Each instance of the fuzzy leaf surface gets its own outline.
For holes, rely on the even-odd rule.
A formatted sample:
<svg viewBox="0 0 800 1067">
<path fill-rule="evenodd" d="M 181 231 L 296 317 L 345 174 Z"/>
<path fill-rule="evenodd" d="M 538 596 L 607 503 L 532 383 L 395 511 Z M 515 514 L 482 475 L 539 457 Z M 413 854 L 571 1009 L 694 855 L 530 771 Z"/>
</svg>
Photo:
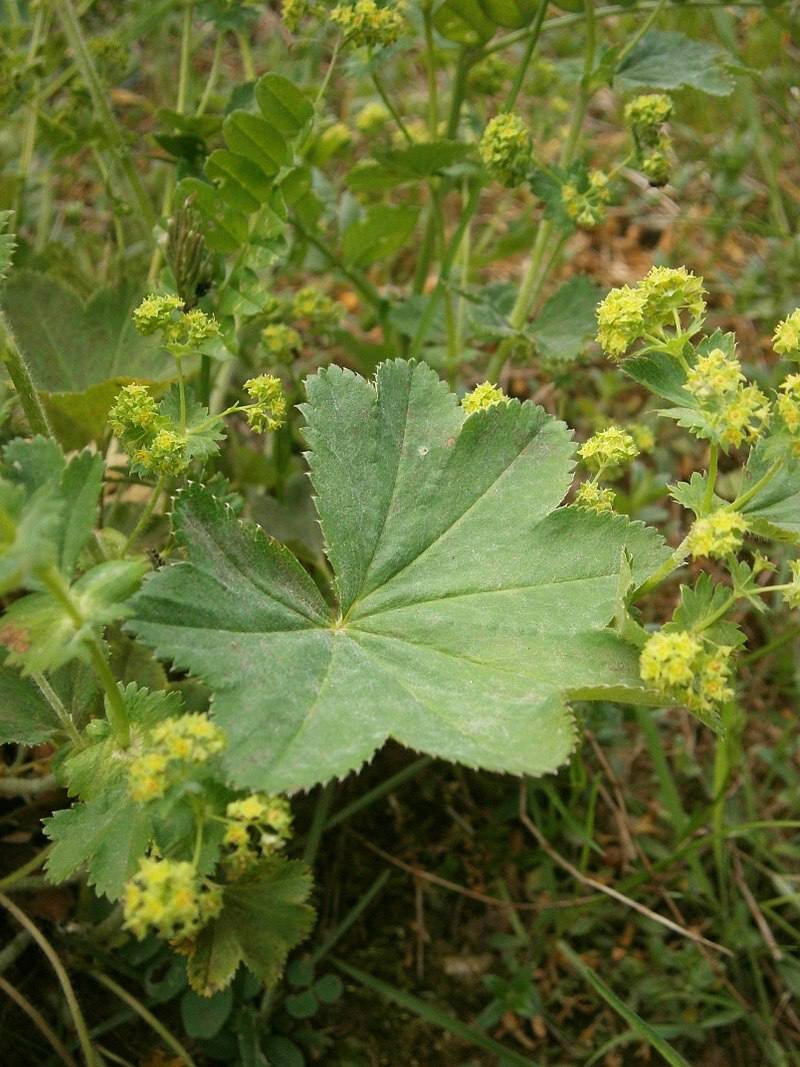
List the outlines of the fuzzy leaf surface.
<svg viewBox="0 0 800 1067">
<path fill-rule="evenodd" d="M 293 556 L 196 487 L 180 494 L 175 515 L 177 534 L 188 559 L 154 574 L 134 601 L 131 628 L 162 657 L 200 676 L 215 692 L 212 712 L 229 737 L 225 762 L 232 780 L 242 787 L 278 790 L 305 788 L 356 768 L 390 737 L 418 750 L 466 764 L 521 774 L 544 774 L 563 764 L 574 744 L 573 720 L 563 701 L 573 689 L 586 697 L 644 699 L 635 650 L 606 628 L 614 614 L 622 550 L 627 549 L 637 585 L 656 569 L 667 553 L 659 536 L 641 525 L 567 508 L 557 509 L 571 481 L 574 448 L 568 428 L 531 404 L 509 403 L 466 417 L 456 398 L 426 365 L 397 361 L 380 366 L 375 384 L 333 366 L 310 379 L 304 412 L 311 451 L 308 457 L 328 557 L 336 574 L 337 609 L 331 609 Z"/>
</svg>

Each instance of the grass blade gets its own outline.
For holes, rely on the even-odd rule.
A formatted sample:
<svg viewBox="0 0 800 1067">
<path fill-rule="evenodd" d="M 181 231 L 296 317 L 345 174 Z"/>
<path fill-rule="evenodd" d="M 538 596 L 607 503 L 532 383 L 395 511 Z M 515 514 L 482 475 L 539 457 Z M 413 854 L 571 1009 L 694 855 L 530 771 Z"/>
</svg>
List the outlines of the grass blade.
<svg viewBox="0 0 800 1067">
<path fill-rule="evenodd" d="M 622 1001 L 589 965 L 585 963 L 564 941 L 558 941 L 558 947 L 560 952 L 575 970 L 630 1027 L 640 1039 L 647 1042 L 672 1067 L 692 1067 L 668 1042 L 666 1042 L 655 1029 Z"/>
</svg>

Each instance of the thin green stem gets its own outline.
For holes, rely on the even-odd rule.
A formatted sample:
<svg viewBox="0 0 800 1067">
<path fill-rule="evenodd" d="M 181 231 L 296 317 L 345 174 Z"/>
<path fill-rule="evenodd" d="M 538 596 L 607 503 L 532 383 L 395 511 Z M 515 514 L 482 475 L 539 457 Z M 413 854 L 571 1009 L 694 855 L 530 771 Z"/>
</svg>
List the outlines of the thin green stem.
<svg viewBox="0 0 800 1067">
<path fill-rule="evenodd" d="M 19 907 L 4 894 L 0 893 L 0 906 L 4 907 L 28 932 L 48 959 L 60 984 L 72 1018 L 87 1067 L 96 1067 L 96 1059 L 87 1026 L 68 974 L 55 950 L 39 929 Z"/>
<path fill-rule="evenodd" d="M 45 675 L 37 671 L 31 671 L 31 678 L 48 704 L 54 712 L 63 728 L 76 747 L 83 747 L 84 742 L 65 706 L 50 684 Z"/>
<path fill-rule="evenodd" d="M 775 476 L 781 469 L 783 465 L 783 461 L 779 459 L 772 464 L 761 478 L 756 481 L 749 489 L 741 494 L 732 502 L 726 506 L 726 510 L 739 510 L 753 499 Z"/>
<path fill-rule="evenodd" d="M 637 598 L 655 589 L 679 567 L 683 564 L 688 554 L 688 538 L 684 538 L 672 554 L 647 581 L 637 588 L 634 595 Z"/>
<path fill-rule="evenodd" d="M 335 781 L 333 779 L 321 787 L 317 800 L 311 824 L 305 844 L 303 854 L 303 861 L 311 867 L 314 863 L 328 818 L 335 791 Z"/>
<path fill-rule="evenodd" d="M 372 70 L 371 77 L 374 85 L 381 99 L 389 111 L 408 145 L 412 145 L 415 143 L 403 120 L 388 95 L 377 73 Z"/>
<path fill-rule="evenodd" d="M 439 113 L 437 76 L 435 50 L 434 44 L 431 5 L 429 1 L 424 5 L 423 14 L 425 37 L 425 55 L 428 91 L 428 123 L 429 133 L 432 140 L 436 138 L 438 133 Z"/>
<path fill-rule="evenodd" d="M 93 632 L 85 639 L 94 671 L 105 693 L 106 699 L 105 704 L 107 716 L 119 746 L 123 748 L 128 746 L 130 739 L 130 732 L 128 714 L 99 638 Z M 70 619 L 76 631 L 80 631 L 86 624 L 78 604 L 73 598 L 70 588 L 63 576 L 56 567 L 51 565 L 37 572 L 37 576 Z"/>
<path fill-rule="evenodd" d="M 188 1067 L 196 1067 L 196 1063 L 186 1049 L 170 1031 L 134 996 L 108 976 L 98 971 L 89 971 L 90 975 L 136 1013 L 184 1063 Z"/>
<path fill-rule="evenodd" d="M 251 47 L 246 35 L 241 32 L 237 32 L 236 36 L 240 52 L 245 77 L 248 82 L 256 81 L 256 72 Z"/>
<path fill-rule="evenodd" d="M 182 115 L 186 109 L 190 71 L 190 63 L 192 47 L 192 27 L 194 11 L 194 2 L 185 3 L 182 23 L 181 44 L 179 66 L 179 74 L 176 104 L 176 111 Z"/>
<path fill-rule="evenodd" d="M 175 111 L 179 114 L 185 114 L 188 91 L 192 42 L 192 27 L 194 11 L 194 3 L 190 2 L 185 4 L 182 23 L 178 86 L 176 98 Z M 176 182 L 175 167 L 170 167 L 164 190 L 161 207 L 161 218 L 167 218 L 172 211 Z M 148 273 L 148 286 L 154 286 L 157 279 L 163 253 L 160 245 L 156 245 L 153 252 Z"/>
<path fill-rule="evenodd" d="M 0 332 L 5 334 L 5 344 L 2 357 L 28 422 L 32 434 L 40 434 L 55 440 L 55 435 L 35 385 L 28 365 L 18 346 L 4 314 L 0 311 Z"/>
<path fill-rule="evenodd" d="M 157 481 L 149 498 L 134 528 L 126 540 L 123 550 L 123 555 L 127 555 L 131 551 L 146 528 L 161 496 L 166 486 L 168 476 L 162 475 Z"/>
<path fill-rule="evenodd" d="M 391 869 L 386 869 L 380 874 L 327 938 L 319 945 L 311 955 L 309 962 L 316 967 L 321 961 L 335 946 L 381 892 L 391 876 Z"/>
<path fill-rule="evenodd" d="M 360 796 L 355 799 L 330 817 L 325 826 L 326 832 L 336 827 L 376 801 L 390 793 L 411 778 L 415 777 L 433 762 L 431 757 L 426 756 L 420 758 Z"/>
<path fill-rule="evenodd" d="M 45 862 L 53 846 L 52 844 L 44 848 L 24 864 L 0 879 L 0 892 L 4 892 L 39 869 Z"/>
<path fill-rule="evenodd" d="M 529 35 L 522 60 L 518 67 L 512 86 L 501 110 L 503 112 L 511 112 L 515 106 L 540 36 L 546 12 L 549 5 L 548 0 L 541 0 L 540 7 L 529 30 Z"/>
<path fill-rule="evenodd" d="M 208 105 L 211 94 L 215 87 L 218 76 L 224 44 L 224 34 L 220 32 L 217 36 L 213 53 L 211 66 L 209 72 L 196 112 L 197 116 L 203 115 Z"/>
<path fill-rule="evenodd" d="M 417 356 L 421 351 L 433 322 L 439 301 L 448 284 L 459 248 L 478 204 L 482 188 L 480 183 L 475 183 L 470 190 L 469 198 L 463 209 L 458 226 L 454 232 L 443 256 L 441 269 L 436 286 L 430 295 L 424 309 L 410 348 L 411 357 Z"/>
<path fill-rule="evenodd" d="M 710 447 L 709 464 L 707 475 L 707 481 L 703 503 L 703 513 L 708 514 L 712 509 L 715 486 L 718 473 L 719 445 L 712 443 Z"/>
<path fill-rule="evenodd" d="M 150 236 L 157 220 L 151 203 L 131 158 L 126 140 L 116 121 L 108 101 L 107 92 L 98 73 L 84 35 L 72 0 L 59 0 L 55 8 L 82 79 L 91 99 L 99 120 L 117 157 L 135 200 L 143 227 Z"/>
<path fill-rule="evenodd" d="M 25 120 L 19 166 L 19 188 L 17 198 L 15 223 L 18 231 L 21 227 L 24 219 L 27 185 L 33 160 L 38 121 L 38 110 L 34 102 L 38 91 L 39 79 L 35 78 L 31 102 L 29 104 Z M 42 36 L 46 14 L 45 7 L 42 5 L 37 8 L 33 23 L 26 59 L 26 68 L 30 68 L 34 63 Z"/>
<path fill-rule="evenodd" d="M 520 330 L 526 321 L 531 309 L 560 253 L 563 242 L 559 245 L 557 253 L 551 255 L 546 267 L 543 266 L 555 231 L 555 225 L 551 219 L 544 219 L 539 226 L 529 262 L 508 321 L 514 330 Z M 574 106 L 568 132 L 560 154 L 559 164 L 566 169 L 574 159 L 588 105 L 594 91 L 593 82 L 597 45 L 597 38 L 594 0 L 585 0 L 586 37 L 582 78 Z M 498 381 L 514 344 L 513 338 L 506 338 L 498 347 L 487 368 L 487 380 Z"/>
<path fill-rule="evenodd" d="M 384 319 L 387 309 L 386 301 L 369 281 L 343 263 L 336 253 L 317 235 L 311 233 L 296 219 L 292 219 L 293 226 L 301 236 L 316 248 L 325 256 L 329 263 L 347 277 L 362 296 L 375 308 L 381 319 Z"/>
<path fill-rule="evenodd" d="M 618 69 L 621 66 L 622 62 L 639 42 L 652 26 L 666 5 L 667 0 L 658 0 L 653 9 L 641 25 L 628 39 L 625 44 L 616 57 L 616 65 Z"/>
</svg>

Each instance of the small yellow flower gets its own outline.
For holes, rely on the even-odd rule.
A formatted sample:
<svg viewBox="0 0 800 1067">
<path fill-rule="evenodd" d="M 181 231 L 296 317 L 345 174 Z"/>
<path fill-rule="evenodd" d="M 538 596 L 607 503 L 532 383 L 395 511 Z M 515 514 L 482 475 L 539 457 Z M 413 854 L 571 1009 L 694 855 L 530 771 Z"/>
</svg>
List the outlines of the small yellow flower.
<svg viewBox="0 0 800 1067">
<path fill-rule="evenodd" d="M 119 437 L 128 434 L 151 430 L 158 420 L 158 411 L 155 400 L 145 385 L 132 383 L 125 386 L 117 395 L 109 414 L 109 420 L 115 434 Z"/>
<path fill-rule="evenodd" d="M 733 356 L 727 354 L 717 347 L 707 354 L 699 357 L 694 367 L 689 371 L 684 387 L 687 391 L 701 401 L 707 401 L 727 396 L 736 391 L 746 379 L 741 370 L 741 363 Z"/>
<path fill-rule="evenodd" d="M 797 308 L 781 322 L 777 325 L 773 339 L 774 352 L 794 358 L 800 358 L 800 308 Z"/>
<path fill-rule="evenodd" d="M 612 426 L 595 434 L 578 449 L 579 455 L 590 468 L 600 471 L 610 468 L 615 468 L 635 458 L 639 455 L 639 450 L 632 436 L 618 426 Z"/>
<path fill-rule="evenodd" d="M 672 114 L 673 107 L 672 100 L 666 94 L 657 93 L 653 94 L 643 94 L 635 98 L 625 106 L 625 120 L 628 125 L 637 128 L 648 128 L 661 126 L 669 120 Z"/>
<path fill-rule="evenodd" d="M 391 114 L 386 106 L 378 101 L 372 101 L 364 106 L 358 113 L 355 119 L 356 128 L 362 133 L 369 134 L 375 133 L 384 127 L 390 120 Z"/>
<path fill-rule="evenodd" d="M 196 934 L 203 925 L 221 911 L 222 899 L 220 888 L 201 884 L 194 867 L 191 863 L 152 857 L 141 859 L 136 875 L 128 882 L 123 895 L 124 926 L 141 940 L 152 930 L 167 939 L 186 939 Z"/>
<path fill-rule="evenodd" d="M 517 185 L 523 180 L 530 162 L 531 148 L 530 133 L 527 126 L 521 118 L 513 113 L 500 113 L 487 124 L 479 144 L 479 154 L 484 164 L 491 175 L 509 186 Z"/>
<path fill-rule="evenodd" d="M 621 359 L 632 344 L 642 336 L 645 329 L 644 314 L 647 301 L 646 294 L 640 290 L 627 285 L 611 290 L 597 308 L 598 333 L 597 340 L 606 355 L 615 360 Z"/>
<path fill-rule="evenodd" d="M 649 638 L 642 651 L 640 658 L 640 672 L 642 679 L 664 688 L 690 684 L 693 678 L 697 657 L 702 653 L 702 641 L 686 631 L 668 632 L 660 631 Z"/>
<path fill-rule="evenodd" d="M 705 517 L 697 519 L 688 534 L 686 547 L 693 557 L 723 558 L 741 549 L 743 535 L 748 530 L 748 522 L 740 513 L 730 510 L 719 510 Z"/>
<path fill-rule="evenodd" d="M 463 397 L 461 404 L 465 412 L 470 415 L 476 412 L 485 410 L 493 406 L 503 403 L 507 403 L 508 399 L 501 389 L 486 380 L 477 386 Z"/>
<path fill-rule="evenodd" d="M 613 513 L 616 494 L 611 488 L 602 488 L 594 482 L 583 482 L 577 489 L 574 503 L 576 507 L 599 514 Z"/>
<path fill-rule="evenodd" d="M 779 414 L 790 434 L 797 434 L 800 429 L 800 374 L 791 374 L 781 383 L 779 395 L 776 402 L 776 406 Z"/>
<path fill-rule="evenodd" d="M 782 595 L 787 606 L 793 609 L 800 607 L 800 560 L 792 560 L 789 564 L 792 577 L 789 589 L 785 590 Z"/>
<path fill-rule="evenodd" d="M 401 5 L 396 3 L 381 8 L 374 0 L 351 0 L 351 2 L 338 4 L 330 13 L 330 21 L 341 28 L 348 38 L 358 45 L 371 46 L 383 46 L 394 43 L 403 32 L 404 22 Z"/>
<path fill-rule="evenodd" d="M 287 406 L 280 379 L 272 375 L 264 374 L 244 382 L 244 389 L 255 402 L 246 409 L 246 416 L 251 427 L 258 432 L 278 430 L 285 420 Z"/>
</svg>

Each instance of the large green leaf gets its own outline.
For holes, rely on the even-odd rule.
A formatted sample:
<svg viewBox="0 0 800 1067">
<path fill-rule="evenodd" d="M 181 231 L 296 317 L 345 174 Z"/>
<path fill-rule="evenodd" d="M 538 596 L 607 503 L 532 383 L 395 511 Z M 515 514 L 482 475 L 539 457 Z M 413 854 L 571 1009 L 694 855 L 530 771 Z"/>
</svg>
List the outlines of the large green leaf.
<svg viewBox="0 0 800 1067">
<path fill-rule="evenodd" d="M 615 84 L 620 89 L 634 91 L 650 88 L 673 90 L 689 87 L 714 96 L 726 96 L 733 92 L 735 84 L 725 65 L 732 63 L 730 56 L 716 45 L 690 38 L 680 32 L 650 30 L 628 53 L 616 71 Z"/>
<path fill-rule="evenodd" d="M 201 995 L 210 996 L 227 986 L 241 962 L 267 986 L 273 985 L 279 976 L 289 951 L 308 933 L 314 918 L 314 911 L 307 903 L 311 888 L 310 872 L 304 863 L 275 857 L 265 861 L 233 883 L 225 886 L 223 893 L 223 907 L 218 917 L 201 930 L 192 948 L 186 967 L 190 984 Z"/>
<path fill-rule="evenodd" d="M 564 695 L 648 700 L 638 676 L 636 652 L 605 627 L 613 617 L 623 547 L 628 549 L 637 586 L 668 554 L 658 535 L 639 524 L 558 506 L 571 482 L 574 445 L 566 427 L 530 403 L 512 402 L 466 417 L 456 398 L 426 365 L 396 360 L 379 367 L 376 385 L 334 366 L 308 380 L 307 429 L 312 479 L 329 559 L 335 571 L 338 605 L 332 610 L 292 555 L 195 487 L 178 496 L 175 528 L 188 559 L 152 576 L 133 603 L 133 630 L 163 658 L 197 674 L 215 690 L 213 713 L 229 735 L 226 763 L 231 778 L 242 786 L 275 790 L 302 788 L 354 769 L 391 735 L 407 746 L 467 764 L 517 773 L 542 774 L 563 764 L 574 744 L 574 726 Z"/>
<path fill-rule="evenodd" d="M 97 292 L 86 305 L 75 292 L 53 277 L 29 271 L 12 273 L 0 296 L 0 303 L 28 365 L 37 388 L 41 390 L 62 442 L 68 447 L 79 447 L 103 432 L 109 408 L 121 385 L 132 380 L 162 381 L 175 375 L 174 361 L 161 350 L 153 338 L 141 337 L 134 328 L 130 314 L 140 294 L 127 284 Z"/>
</svg>

